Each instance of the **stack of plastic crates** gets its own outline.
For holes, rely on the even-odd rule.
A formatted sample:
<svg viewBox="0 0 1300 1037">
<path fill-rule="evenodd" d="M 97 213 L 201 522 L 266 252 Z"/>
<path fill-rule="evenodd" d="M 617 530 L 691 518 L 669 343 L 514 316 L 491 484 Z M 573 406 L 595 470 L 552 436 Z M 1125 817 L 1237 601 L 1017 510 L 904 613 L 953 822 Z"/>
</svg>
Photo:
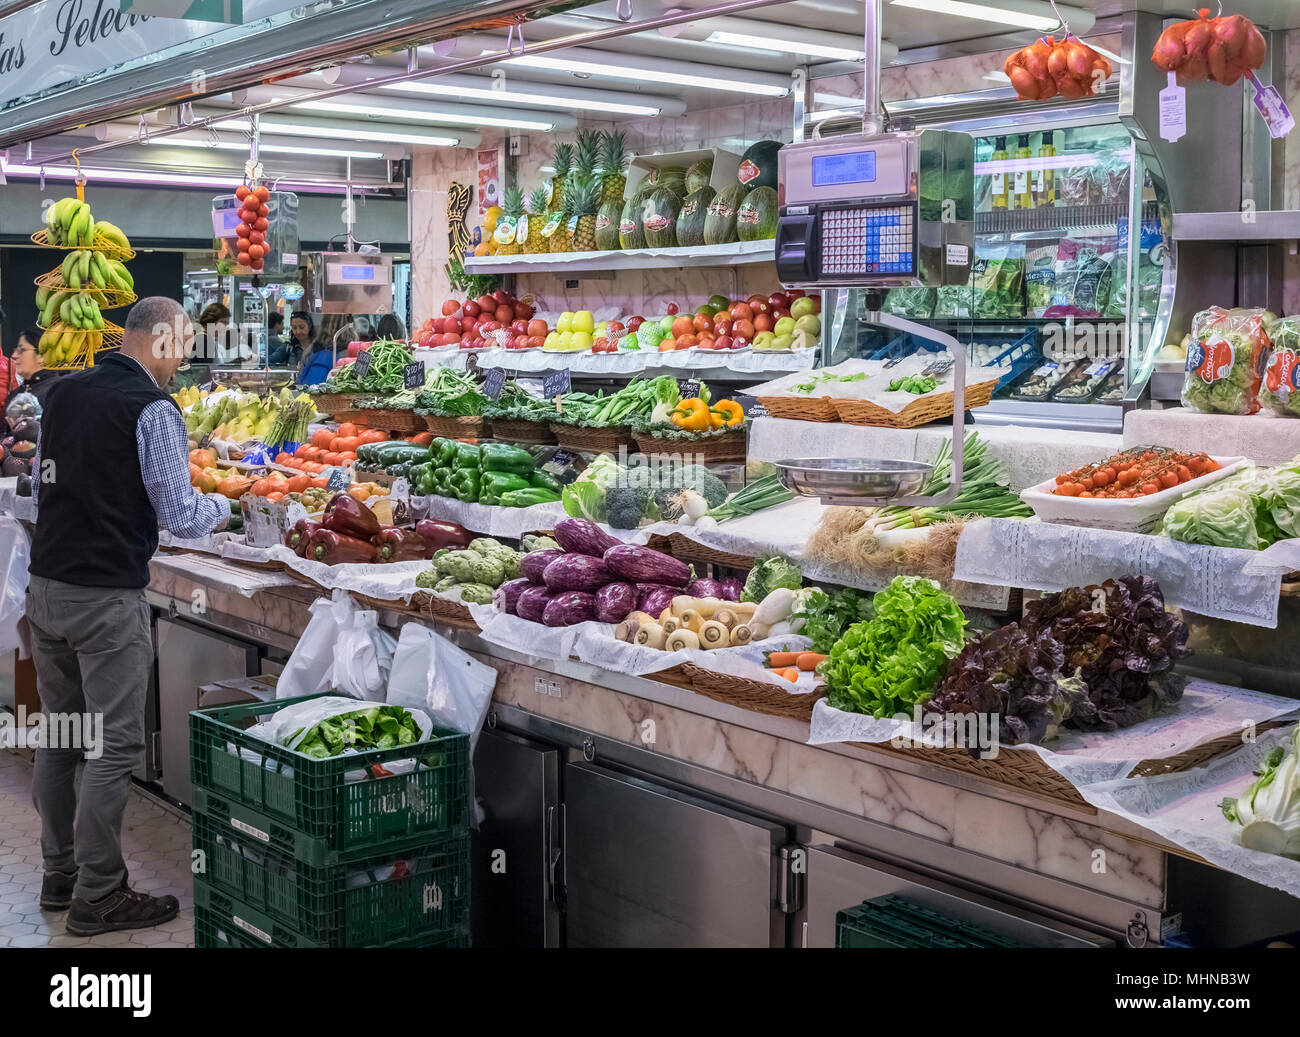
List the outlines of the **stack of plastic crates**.
<svg viewBox="0 0 1300 1037">
<path fill-rule="evenodd" d="M 891 894 L 866 901 L 856 907 L 838 912 L 836 918 L 836 948 L 1010 948 L 1023 946 L 1019 942 L 974 923 L 950 917 L 899 896 Z"/>
<path fill-rule="evenodd" d="M 469 946 L 468 736 L 435 728 L 428 740 L 396 748 L 358 752 L 325 759 L 314 758 L 247 734 L 246 729 L 302 698 L 198 710 L 190 718 L 195 863 L 195 945 L 201 947 Z"/>
</svg>

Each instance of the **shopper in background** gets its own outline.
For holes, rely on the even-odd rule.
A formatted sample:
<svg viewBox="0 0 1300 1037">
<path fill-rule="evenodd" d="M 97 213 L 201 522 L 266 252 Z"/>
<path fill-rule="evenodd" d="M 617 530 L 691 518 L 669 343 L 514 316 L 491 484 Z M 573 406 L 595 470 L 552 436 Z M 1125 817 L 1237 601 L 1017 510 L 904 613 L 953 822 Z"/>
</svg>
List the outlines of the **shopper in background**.
<svg viewBox="0 0 1300 1037">
<path fill-rule="evenodd" d="M 401 341 L 406 341 L 406 330 L 401 320 L 393 314 L 385 314 L 380 318 L 376 330 L 378 339 L 389 339 Z"/>
<path fill-rule="evenodd" d="M 368 316 L 359 315 L 354 318 L 353 324 L 357 341 L 375 341 L 378 336 Z"/>
<path fill-rule="evenodd" d="M 42 822 L 43 883 L 39 905 L 48 911 L 69 908 L 67 932 L 79 936 L 152 926 L 175 918 L 179 905 L 175 897 L 155 897 L 130 889 L 121 846 L 121 829 L 132 772 L 143 762 L 146 693 L 153 656 L 149 607 L 144 594 L 160 525 L 179 537 L 198 537 L 223 528 L 230 516 L 229 502 L 222 496 L 201 494 L 190 485 L 185 425 L 179 409 L 163 389 L 183 361 L 194 329 L 179 303 L 164 297 L 141 299 L 127 315 L 121 350 L 107 355 L 93 367 L 59 379 L 49 393 L 33 470 L 51 473 L 49 480 L 32 482 L 37 519 L 31 550 L 26 607 L 41 704 L 47 714 L 94 717 L 103 729 L 86 731 L 72 746 L 44 745 L 37 749 L 32 795 Z M 79 789 L 75 775 L 85 747 L 87 760 Z"/>
<path fill-rule="evenodd" d="M 286 362 L 287 343 L 283 335 L 283 316 L 278 312 L 271 312 L 267 319 L 267 356 L 269 365 L 278 367 L 289 366 Z"/>
<path fill-rule="evenodd" d="M 59 372 L 45 369 L 42 356 L 38 348 L 42 332 L 38 327 L 32 327 L 21 332 L 12 353 L 10 363 L 14 373 L 21 379 L 21 384 L 16 391 L 29 393 L 36 397 L 43 409 L 50 390 L 59 376 Z"/>
<path fill-rule="evenodd" d="M 0 413 L 3 413 L 8 396 L 12 393 L 17 383 L 17 378 L 11 357 L 16 348 L 0 341 Z M 0 308 L 0 328 L 3 328 L 4 314 Z"/>
<path fill-rule="evenodd" d="M 302 358 L 298 379 L 300 385 L 314 385 L 324 383 L 334 363 L 332 350 L 324 343 L 315 338 L 315 326 L 311 316 L 307 311 L 293 311 L 290 321 L 290 347 L 298 349 Z"/>
</svg>

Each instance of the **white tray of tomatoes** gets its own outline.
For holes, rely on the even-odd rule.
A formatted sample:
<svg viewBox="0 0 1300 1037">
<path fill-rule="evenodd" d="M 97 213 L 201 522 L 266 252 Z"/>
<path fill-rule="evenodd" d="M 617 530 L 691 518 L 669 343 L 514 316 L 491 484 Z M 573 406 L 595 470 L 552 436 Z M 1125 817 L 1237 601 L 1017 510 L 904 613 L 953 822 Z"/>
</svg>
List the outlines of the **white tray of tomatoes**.
<svg viewBox="0 0 1300 1037">
<path fill-rule="evenodd" d="M 1184 452 L 1162 447 L 1135 447 L 1023 490 L 1020 496 L 1042 521 L 1130 532 L 1147 532 L 1159 523 L 1167 509 L 1178 499 L 1229 476 L 1249 462 L 1244 457 L 1214 457 L 1198 452 Z"/>
</svg>

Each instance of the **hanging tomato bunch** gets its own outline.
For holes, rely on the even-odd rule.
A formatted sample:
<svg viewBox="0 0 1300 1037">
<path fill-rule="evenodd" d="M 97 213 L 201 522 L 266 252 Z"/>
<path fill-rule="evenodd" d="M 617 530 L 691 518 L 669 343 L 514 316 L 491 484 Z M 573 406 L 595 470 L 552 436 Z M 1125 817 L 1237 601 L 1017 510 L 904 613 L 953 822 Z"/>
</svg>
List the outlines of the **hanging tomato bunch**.
<svg viewBox="0 0 1300 1037">
<path fill-rule="evenodd" d="M 1110 77 L 1112 69 L 1108 61 L 1095 50 L 1071 34 L 1059 41 L 1049 35 L 1009 56 L 1004 65 L 1004 71 L 1009 78 L 1020 100 L 1040 101 L 1050 99 L 1058 94 L 1067 99 L 1076 99 L 1095 95 L 1097 88 Z"/>
<path fill-rule="evenodd" d="M 263 269 L 268 248 L 266 244 L 266 233 L 269 227 L 269 191 L 264 185 L 250 186 L 241 184 L 235 191 L 235 197 L 242 204 L 239 213 L 240 223 L 236 226 L 237 246 L 237 263 L 258 272 Z"/>
<path fill-rule="evenodd" d="M 1167 72 L 1176 72 L 1181 83 L 1211 81 L 1227 86 L 1233 85 L 1244 76 L 1262 66 L 1267 53 L 1267 42 L 1252 21 L 1241 14 L 1211 18 L 1209 9 L 1200 9 L 1197 19 L 1177 23 L 1165 29 L 1156 42 L 1152 55 L 1153 64 Z"/>
</svg>

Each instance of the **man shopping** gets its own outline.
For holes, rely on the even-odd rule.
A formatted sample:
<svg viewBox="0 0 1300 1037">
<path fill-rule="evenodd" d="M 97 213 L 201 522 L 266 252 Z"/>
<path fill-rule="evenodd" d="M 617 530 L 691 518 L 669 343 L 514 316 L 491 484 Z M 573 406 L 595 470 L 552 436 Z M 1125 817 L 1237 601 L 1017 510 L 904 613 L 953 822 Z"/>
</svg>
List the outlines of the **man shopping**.
<svg viewBox="0 0 1300 1037">
<path fill-rule="evenodd" d="M 155 925 L 176 917 L 176 897 L 156 898 L 130 889 L 121 847 L 121 829 L 132 772 L 143 760 L 146 688 L 153 655 L 149 609 L 144 594 L 160 525 L 179 537 L 196 537 L 221 529 L 230 516 L 227 499 L 194 491 L 188 475 L 187 437 L 181 412 L 163 389 L 183 361 L 195 331 L 180 304 L 156 296 L 139 301 L 127 316 L 122 347 L 89 369 L 60 379 L 48 394 L 33 471 L 33 492 L 38 508 L 26 602 L 39 695 L 46 714 L 102 715 L 102 753 L 87 759 L 79 794 L 73 784 L 82 749 L 52 745 L 37 749 L 33 796 L 41 818 L 44 867 L 41 907 L 48 910 L 68 909 L 67 932 L 80 936 Z"/>
</svg>

